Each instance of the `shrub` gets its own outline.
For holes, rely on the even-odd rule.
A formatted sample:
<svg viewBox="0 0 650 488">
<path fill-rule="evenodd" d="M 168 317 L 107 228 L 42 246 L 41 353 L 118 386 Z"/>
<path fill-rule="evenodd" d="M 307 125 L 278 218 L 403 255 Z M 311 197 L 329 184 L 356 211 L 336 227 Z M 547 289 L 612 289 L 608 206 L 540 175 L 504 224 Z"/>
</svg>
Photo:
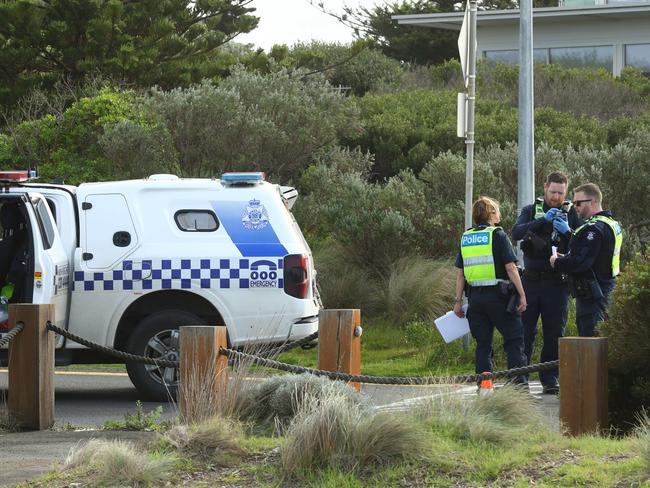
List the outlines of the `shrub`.
<svg viewBox="0 0 650 488">
<path fill-rule="evenodd" d="M 403 75 L 403 71 L 400 62 L 385 55 L 375 49 L 369 48 L 359 43 L 350 45 L 345 45 L 315 41 L 308 43 L 301 43 L 293 45 L 288 55 L 296 68 L 304 68 L 310 71 L 321 71 L 332 86 L 348 88 L 353 95 L 361 96 L 380 87 L 395 86 L 399 83 Z"/>
<path fill-rule="evenodd" d="M 643 254 L 637 255 L 625 268 L 624 272 L 620 275 L 612 296 L 608 320 L 602 324 L 602 335 L 608 337 L 610 377 L 610 410 L 614 424 L 628 430 L 636 414 L 642 407 L 650 407 L 650 323 L 646 315 L 650 307 L 650 249 Z"/>
<path fill-rule="evenodd" d="M 464 141 L 456 136 L 456 94 L 448 91 L 436 91 L 414 90 L 414 91 L 380 95 L 369 95 L 359 101 L 365 130 L 361 136 L 344 139 L 351 146 L 359 145 L 364 150 L 374 154 L 376 162 L 374 169 L 381 177 L 391 176 L 407 168 L 418 174 L 426 161 L 435 155 L 447 151 L 458 153 L 464 152 Z M 542 106 L 535 113 L 536 139 L 537 144 L 546 143 L 557 148 L 588 146 L 599 147 L 607 140 L 607 126 L 592 117 L 576 116 Z M 503 147 L 510 141 L 517 141 L 517 111 L 507 103 L 488 98 L 478 98 L 476 106 L 476 141 L 478 149 L 496 145 Z"/>
<path fill-rule="evenodd" d="M 39 166 L 40 175 L 44 180 L 61 177 L 73 185 L 81 182 L 113 179 L 121 177 L 105 156 L 99 142 L 106 128 L 122 122 L 129 121 L 136 124 L 145 124 L 144 116 L 135 104 L 136 98 L 134 92 L 115 92 L 105 89 L 93 97 L 81 98 L 59 115 L 49 115 L 33 120 L 28 120 L 10 129 L 8 149 L 5 145 L 4 163 L 19 168 Z M 125 170 L 125 165 L 117 169 Z M 129 172 L 137 169 L 128 168 Z"/>
<path fill-rule="evenodd" d="M 162 414 L 163 410 L 162 406 L 159 406 L 147 413 L 144 410 L 143 405 L 139 399 L 136 403 L 136 410 L 135 414 L 128 413 L 124 415 L 124 421 L 105 421 L 104 426 L 104 430 L 146 431 L 155 431 L 161 429 L 162 426 L 158 422 Z"/>
<path fill-rule="evenodd" d="M 333 467 L 348 470 L 359 470 L 369 466 L 384 465 L 419 459 L 426 457 L 428 446 L 419 424 L 404 416 L 390 412 L 377 412 L 351 407 L 343 394 L 334 393 L 318 398 L 312 398 L 305 402 L 286 433 L 286 442 L 281 451 L 283 469 L 287 475 L 316 468 Z"/>
</svg>

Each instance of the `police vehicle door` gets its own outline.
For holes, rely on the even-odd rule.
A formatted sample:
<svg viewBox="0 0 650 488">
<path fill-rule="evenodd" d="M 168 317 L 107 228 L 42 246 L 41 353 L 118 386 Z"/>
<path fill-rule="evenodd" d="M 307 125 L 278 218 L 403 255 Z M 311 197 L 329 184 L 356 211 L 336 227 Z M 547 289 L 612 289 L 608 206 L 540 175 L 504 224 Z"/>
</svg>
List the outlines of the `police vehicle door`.
<svg viewBox="0 0 650 488">
<path fill-rule="evenodd" d="M 28 272 L 33 272 L 32 304 L 55 304 L 55 325 L 65 329 L 69 303 L 69 296 L 68 291 L 70 272 L 68 258 L 64 249 L 55 221 L 44 196 L 38 193 L 29 192 L 26 196 L 26 207 L 31 226 L 33 266 L 27 265 Z"/>
</svg>

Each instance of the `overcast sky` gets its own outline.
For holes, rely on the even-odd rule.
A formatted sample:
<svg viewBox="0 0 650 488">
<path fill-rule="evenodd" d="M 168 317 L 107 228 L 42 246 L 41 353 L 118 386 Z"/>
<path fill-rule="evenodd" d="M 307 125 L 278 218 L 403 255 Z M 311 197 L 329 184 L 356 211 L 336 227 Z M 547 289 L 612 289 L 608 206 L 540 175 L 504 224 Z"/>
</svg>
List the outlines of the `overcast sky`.
<svg viewBox="0 0 650 488">
<path fill-rule="evenodd" d="M 335 41 L 346 43 L 352 41 L 353 37 L 352 31 L 333 18 L 323 13 L 318 9 L 310 4 L 308 0 L 253 0 L 252 5 L 257 9 L 254 13 L 260 20 L 257 28 L 250 33 L 238 36 L 235 41 L 242 43 L 250 43 L 267 50 L 275 44 L 284 44 L 291 45 L 296 42 L 303 41 L 308 41 L 313 39 L 330 42 Z M 342 12 L 343 5 L 354 7 L 361 5 L 368 6 L 383 3 L 383 0 L 323 0 L 327 9 L 336 12 Z"/>
</svg>

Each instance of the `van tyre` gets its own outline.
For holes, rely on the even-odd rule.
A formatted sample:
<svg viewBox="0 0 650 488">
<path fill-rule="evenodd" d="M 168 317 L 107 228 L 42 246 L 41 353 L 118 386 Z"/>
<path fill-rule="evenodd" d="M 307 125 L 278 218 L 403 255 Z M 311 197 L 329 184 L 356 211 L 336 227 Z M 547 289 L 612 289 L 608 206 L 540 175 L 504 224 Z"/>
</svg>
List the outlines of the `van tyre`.
<svg viewBox="0 0 650 488">
<path fill-rule="evenodd" d="M 204 325 L 204 321 L 194 314 L 180 310 L 168 310 L 149 315 L 140 322 L 128 340 L 127 348 L 130 353 L 151 358 L 179 361 L 180 357 L 179 348 L 179 327 L 186 325 Z M 149 400 L 158 401 L 166 401 L 176 398 L 178 383 L 178 368 L 170 368 L 153 366 L 132 361 L 127 361 L 126 367 L 130 379 L 142 397 Z"/>
</svg>

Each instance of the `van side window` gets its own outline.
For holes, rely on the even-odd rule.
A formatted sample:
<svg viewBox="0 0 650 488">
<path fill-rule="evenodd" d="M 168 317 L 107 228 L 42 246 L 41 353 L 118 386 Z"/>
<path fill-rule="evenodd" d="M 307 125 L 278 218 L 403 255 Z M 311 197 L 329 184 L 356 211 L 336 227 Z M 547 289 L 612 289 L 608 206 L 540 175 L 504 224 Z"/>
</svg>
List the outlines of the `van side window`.
<svg viewBox="0 0 650 488">
<path fill-rule="evenodd" d="M 46 203 L 40 198 L 34 201 L 33 201 L 36 212 L 37 221 L 41 231 L 43 242 L 43 246 L 45 250 L 50 249 L 55 239 L 55 230 L 52 225 L 52 223 L 46 209 Z"/>
<path fill-rule="evenodd" d="M 180 210 L 175 213 L 174 218 L 180 230 L 188 232 L 212 232 L 217 230 L 219 226 L 218 220 L 214 212 L 210 210 L 189 210 Z"/>
</svg>

